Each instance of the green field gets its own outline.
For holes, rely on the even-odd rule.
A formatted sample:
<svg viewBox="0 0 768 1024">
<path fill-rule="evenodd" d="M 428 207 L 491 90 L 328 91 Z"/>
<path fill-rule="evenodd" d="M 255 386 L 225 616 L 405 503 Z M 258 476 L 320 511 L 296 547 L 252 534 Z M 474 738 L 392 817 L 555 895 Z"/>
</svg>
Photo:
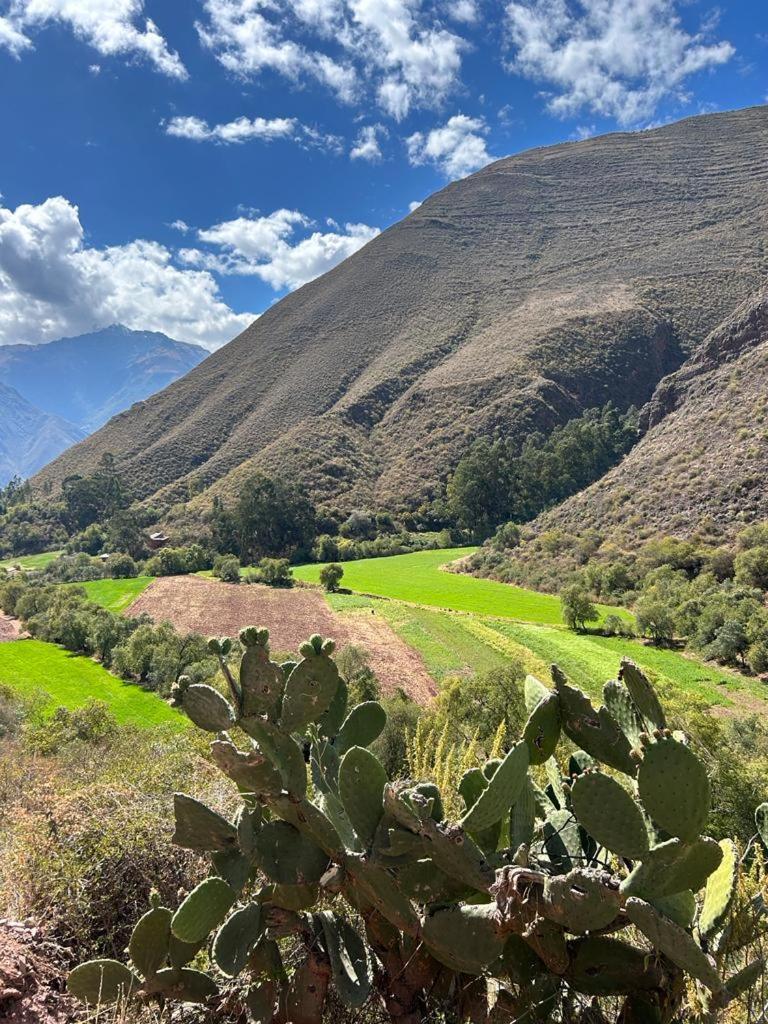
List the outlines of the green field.
<svg viewBox="0 0 768 1024">
<path fill-rule="evenodd" d="M 18 556 L 0 561 L 0 569 L 5 568 L 20 568 L 23 570 L 29 570 L 42 569 L 52 561 L 64 552 L 60 550 L 47 552 L 30 555 Z"/>
<path fill-rule="evenodd" d="M 78 585 L 84 587 L 91 601 L 115 613 L 123 612 L 153 581 L 155 577 L 147 576 L 140 576 L 135 578 L 121 579 L 104 579 L 91 581 Z"/>
<path fill-rule="evenodd" d="M 72 709 L 82 706 L 93 699 L 106 701 L 119 723 L 147 726 L 167 724 L 179 729 L 185 728 L 187 720 L 153 693 L 122 681 L 111 674 L 99 664 L 85 657 L 74 655 L 55 645 L 31 639 L 26 639 L 0 644 L 0 684 L 6 684 L 25 697 L 41 697 L 51 709 L 62 706 Z"/>
<path fill-rule="evenodd" d="M 527 622 L 555 625 L 563 623 L 558 597 L 498 582 L 445 571 L 442 567 L 475 551 L 473 547 L 424 551 L 410 554 L 345 562 L 342 585 L 350 590 L 428 606 L 515 619 Z M 295 579 L 317 583 L 322 564 L 311 564 L 294 568 Z M 611 613 L 629 617 L 625 609 L 599 605 L 601 618 Z"/>
</svg>

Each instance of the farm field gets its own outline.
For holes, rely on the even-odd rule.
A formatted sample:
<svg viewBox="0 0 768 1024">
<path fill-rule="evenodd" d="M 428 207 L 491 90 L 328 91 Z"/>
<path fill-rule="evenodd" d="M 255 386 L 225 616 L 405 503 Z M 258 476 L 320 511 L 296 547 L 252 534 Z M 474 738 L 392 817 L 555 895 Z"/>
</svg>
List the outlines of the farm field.
<svg viewBox="0 0 768 1024">
<path fill-rule="evenodd" d="M 31 639 L 0 643 L 0 683 L 9 686 L 24 697 L 41 697 L 53 708 L 63 706 L 72 709 L 85 705 L 91 700 L 104 700 L 120 723 L 147 727 L 167 724 L 176 729 L 187 728 L 187 721 L 182 715 L 152 693 L 122 681 L 95 662 L 85 657 L 74 655 L 55 645 Z"/>
<path fill-rule="evenodd" d="M 42 569 L 64 552 L 60 550 L 28 555 L 18 556 L 0 561 L 0 569 L 14 568 L 18 567 L 24 570 L 29 570 Z"/>
<path fill-rule="evenodd" d="M 494 581 L 446 571 L 441 567 L 475 552 L 475 547 L 423 551 L 402 555 L 345 562 L 342 586 L 354 591 L 428 606 L 515 619 L 527 622 L 555 625 L 563 622 L 558 597 Z M 311 564 L 294 568 L 294 578 L 317 584 L 322 564 Z M 628 618 L 626 609 L 598 605 L 602 618 L 612 613 Z"/>
<path fill-rule="evenodd" d="M 89 581 L 78 585 L 84 587 L 91 601 L 113 612 L 118 613 L 123 611 L 153 582 L 154 578 L 148 575 L 125 579 L 105 579 Z"/>
</svg>

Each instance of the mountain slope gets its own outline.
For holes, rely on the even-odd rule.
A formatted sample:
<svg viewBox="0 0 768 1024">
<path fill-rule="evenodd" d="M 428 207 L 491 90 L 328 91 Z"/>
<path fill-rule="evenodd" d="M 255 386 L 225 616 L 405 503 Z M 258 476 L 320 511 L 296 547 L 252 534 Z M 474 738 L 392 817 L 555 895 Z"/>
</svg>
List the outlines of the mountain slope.
<svg viewBox="0 0 768 1024">
<path fill-rule="evenodd" d="M 175 341 L 158 332 L 134 331 L 118 324 L 92 333 L 38 345 L 12 345 L 0 347 L 0 381 L 14 388 L 34 405 L 77 424 L 87 433 L 97 429 L 118 412 L 162 389 L 202 361 L 208 353 L 198 346 Z"/>
<path fill-rule="evenodd" d="M 63 450 L 81 440 L 85 433 L 75 425 L 35 407 L 12 388 L 0 383 L 0 487 L 16 475 L 25 478 L 33 474 Z"/>
<path fill-rule="evenodd" d="M 768 327 L 768 285 L 744 303 L 710 334 L 702 346 L 678 371 L 661 381 L 643 415 L 649 431 L 621 464 L 596 483 L 540 518 L 535 525 L 543 530 L 559 528 L 578 534 L 593 528 L 604 537 L 618 543 L 631 543 L 640 531 L 690 535 L 707 519 L 725 536 L 732 536 L 748 522 L 768 519 Z"/>
<path fill-rule="evenodd" d="M 192 504 L 202 508 L 212 493 L 231 493 L 245 473 L 258 464 L 300 477 L 318 497 L 340 505 L 397 506 L 416 503 L 434 493 L 473 437 L 498 430 L 510 436 L 554 425 L 610 398 L 622 407 L 647 401 L 659 379 L 677 368 L 691 350 L 768 276 L 768 107 L 700 117 L 639 134 L 617 134 L 525 153 L 502 160 L 443 190 L 335 269 L 277 303 L 236 339 L 168 389 L 115 420 L 44 469 L 35 482 L 57 486 L 67 473 L 90 471 L 104 451 L 112 451 L 137 497 L 169 502 L 209 486 Z"/>
</svg>

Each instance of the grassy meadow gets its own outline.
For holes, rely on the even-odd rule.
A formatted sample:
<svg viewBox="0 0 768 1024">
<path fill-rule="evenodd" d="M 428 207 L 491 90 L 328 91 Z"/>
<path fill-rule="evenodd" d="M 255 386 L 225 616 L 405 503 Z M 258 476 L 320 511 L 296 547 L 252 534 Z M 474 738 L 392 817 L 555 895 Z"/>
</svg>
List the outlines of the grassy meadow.
<svg viewBox="0 0 768 1024">
<path fill-rule="evenodd" d="M 446 571 L 443 567 L 474 552 L 476 547 L 431 550 L 402 555 L 345 562 L 342 586 L 353 591 L 428 606 L 515 619 L 527 622 L 555 625 L 563 624 L 558 597 L 494 581 Z M 322 564 L 311 564 L 294 568 L 295 579 L 313 583 L 318 582 Z M 602 618 L 612 613 L 627 617 L 626 609 L 598 605 Z"/>
<path fill-rule="evenodd" d="M 9 686 L 25 698 L 39 699 L 52 710 L 60 705 L 72 710 L 94 700 L 105 701 L 119 723 L 150 727 L 167 723 L 180 729 L 186 728 L 187 721 L 181 714 L 150 692 L 120 680 L 91 659 L 73 654 L 56 645 L 30 639 L 24 639 L 0 644 L 0 683 Z"/>
<path fill-rule="evenodd" d="M 64 552 L 60 550 L 56 550 L 30 555 L 24 555 L 6 559 L 0 561 L 0 569 L 19 568 L 25 571 L 37 570 L 45 568 L 48 564 Z"/>
<path fill-rule="evenodd" d="M 90 600 L 112 612 L 117 613 L 124 611 L 153 581 L 155 577 L 147 576 L 140 576 L 126 579 L 114 579 L 108 578 L 86 582 L 78 585 L 84 587 Z"/>
</svg>

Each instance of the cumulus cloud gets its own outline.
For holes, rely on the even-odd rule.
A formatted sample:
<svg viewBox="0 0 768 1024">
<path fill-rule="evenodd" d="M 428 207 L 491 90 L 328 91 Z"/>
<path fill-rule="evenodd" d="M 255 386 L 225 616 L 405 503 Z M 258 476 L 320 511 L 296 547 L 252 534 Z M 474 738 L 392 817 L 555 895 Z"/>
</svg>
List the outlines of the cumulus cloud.
<svg viewBox="0 0 768 1024">
<path fill-rule="evenodd" d="M 386 136 L 387 132 L 384 126 L 380 124 L 375 124 L 362 127 L 350 151 L 350 159 L 360 159 L 370 162 L 378 162 L 382 157 L 380 139 Z"/>
<path fill-rule="evenodd" d="M 480 16 L 476 0 L 448 0 L 447 6 L 447 14 L 456 21 L 472 24 L 478 21 Z"/>
<path fill-rule="evenodd" d="M 242 116 L 232 121 L 211 126 L 206 121 L 194 116 L 176 116 L 164 124 L 166 134 L 196 141 L 217 141 L 227 143 L 237 143 L 255 139 L 270 140 L 294 136 L 297 129 L 297 122 L 295 118 L 280 118 L 266 119 L 262 117 L 249 118 Z"/>
<path fill-rule="evenodd" d="M 196 25 L 202 42 L 213 51 L 221 64 L 237 76 L 246 77 L 270 70 L 295 81 L 308 77 L 324 82 L 345 103 L 356 100 L 365 86 L 371 88 L 384 112 L 400 121 L 413 108 L 438 105 L 459 85 L 462 54 L 467 45 L 464 39 L 442 25 L 436 8 L 422 0 L 270 0 L 269 4 L 248 0 L 204 0 L 205 19 Z M 458 0 L 446 14 L 466 19 L 475 5 L 469 0 Z M 312 46 L 306 40 L 313 35 Z"/>
<path fill-rule="evenodd" d="M 170 49 L 166 41 L 153 21 L 143 16 L 144 0 L 9 0 L 9 9 L 5 15 L 0 17 L 0 47 L 4 47 L 17 57 L 25 50 L 32 47 L 32 34 L 51 24 L 61 24 L 70 29 L 75 35 L 104 56 L 118 55 L 143 58 L 164 74 L 177 79 L 186 79 L 188 74 L 178 54 Z"/>
<path fill-rule="evenodd" d="M 180 340 L 199 343 L 212 350 L 233 337 L 253 321 L 255 314 L 233 312 L 222 299 L 214 277 L 206 270 L 174 267 L 172 252 L 155 241 L 137 240 L 122 245 L 99 248 L 86 246 L 78 208 L 60 195 L 36 205 L 20 205 L 14 210 L 0 207 L 0 344 L 46 341 L 119 323 L 134 329 L 158 330 Z"/>
<path fill-rule="evenodd" d="M 695 36 L 688 33 L 682 25 L 673 0 L 578 0 L 514 0 L 507 5 L 507 20 L 513 52 L 511 68 L 523 76 L 546 83 L 552 90 L 546 94 L 548 109 L 556 115 L 568 116 L 584 110 L 617 119 L 623 125 L 634 125 L 651 116 L 662 99 L 671 96 L 683 101 L 688 99 L 684 82 L 691 74 L 726 63 L 736 51 L 728 41 L 711 41 L 706 34 L 714 28 L 711 24 Z"/>
<path fill-rule="evenodd" d="M 161 124 L 167 134 L 173 136 L 197 142 L 211 142 L 223 144 L 234 144 L 257 140 L 269 142 L 278 139 L 291 139 L 305 148 L 317 148 L 333 153 L 340 153 L 343 149 L 343 140 L 336 135 L 323 133 L 314 127 L 300 124 L 296 118 L 278 118 L 266 119 L 262 117 L 250 118 L 243 116 L 228 122 L 211 125 L 205 120 L 195 116 L 176 116 Z"/>
<path fill-rule="evenodd" d="M 379 229 L 363 224 L 347 224 L 327 232 L 313 230 L 303 238 L 296 238 L 297 231 L 312 229 L 313 222 L 300 211 L 281 209 L 264 216 L 238 218 L 218 224 L 198 232 L 199 241 L 213 248 L 190 248 L 180 251 L 180 258 L 189 265 L 214 270 L 220 273 L 257 276 L 277 290 L 295 288 L 321 275 L 355 252 L 379 233 Z"/>
<path fill-rule="evenodd" d="M 434 164 L 448 177 L 453 179 L 462 177 L 486 165 L 495 158 L 488 153 L 484 136 L 489 129 L 482 119 L 459 114 L 450 118 L 445 125 L 431 130 L 427 133 L 417 132 L 406 139 L 409 160 L 413 165 Z"/>
</svg>

